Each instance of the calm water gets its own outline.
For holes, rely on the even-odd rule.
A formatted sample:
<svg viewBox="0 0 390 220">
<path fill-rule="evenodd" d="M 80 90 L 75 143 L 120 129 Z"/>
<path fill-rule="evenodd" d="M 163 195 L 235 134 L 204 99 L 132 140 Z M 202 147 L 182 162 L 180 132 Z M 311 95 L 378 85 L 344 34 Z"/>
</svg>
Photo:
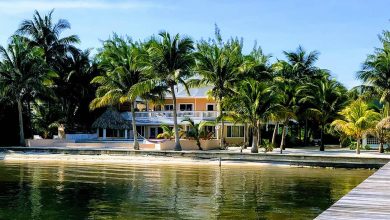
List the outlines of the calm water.
<svg viewBox="0 0 390 220">
<path fill-rule="evenodd" d="M 220 168 L 216 165 L 155 165 L 86 164 L 43 162 L 30 162 L 20 163 L 2 161 L 0 165 L 0 219 L 163 219 L 312 219 L 370 175 L 374 171 L 364 170 L 330 169 L 316 168 L 300 168 L 284 166 L 267 165 L 261 166 L 255 165 L 227 165 Z"/>
</svg>

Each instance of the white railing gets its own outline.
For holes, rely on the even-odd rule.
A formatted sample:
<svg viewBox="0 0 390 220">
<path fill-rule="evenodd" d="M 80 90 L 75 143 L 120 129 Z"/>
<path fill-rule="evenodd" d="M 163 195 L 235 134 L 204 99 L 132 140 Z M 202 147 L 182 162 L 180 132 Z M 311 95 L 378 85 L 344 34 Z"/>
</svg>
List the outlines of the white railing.
<svg viewBox="0 0 390 220">
<path fill-rule="evenodd" d="M 179 118 L 183 118 L 190 117 L 188 118 L 208 119 L 214 119 L 219 116 L 217 111 L 178 111 L 177 113 L 177 117 Z M 173 111 L 150 111 L 148 112 L 136 112 L 135 114 L 137 119 L 148 118 L 173 118 Z M 131 113 L 128 113 L 127 116 L 130 120 L 132 117 Z"/>
</svg>

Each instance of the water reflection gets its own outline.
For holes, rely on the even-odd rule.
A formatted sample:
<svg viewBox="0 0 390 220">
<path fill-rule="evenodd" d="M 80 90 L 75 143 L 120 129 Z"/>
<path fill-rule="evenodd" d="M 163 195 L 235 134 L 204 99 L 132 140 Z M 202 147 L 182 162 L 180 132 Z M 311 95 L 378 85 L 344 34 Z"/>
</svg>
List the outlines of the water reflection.
<svg viewBox="0 0 390 220">
<path fill-rule="evenodd" d="M 368 170 L 327 169 L 315 168 L 297 168 L 271 165 L 263 166 L 226 166 L 220 167 L 212 165 L 178 165 L 110 164 L 34 163 L 18 163 L 0 162 L 0 219 L 141 219 L 243 219 L 311 219 L 325 209 L 372 173 Z"/>
</svg>

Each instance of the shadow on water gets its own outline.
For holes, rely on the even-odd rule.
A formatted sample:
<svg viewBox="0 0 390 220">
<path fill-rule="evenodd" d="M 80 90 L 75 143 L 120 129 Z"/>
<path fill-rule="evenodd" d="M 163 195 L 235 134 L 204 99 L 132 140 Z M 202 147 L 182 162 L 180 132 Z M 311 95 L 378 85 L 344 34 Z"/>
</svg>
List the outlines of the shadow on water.
<svg viewBox="0 0 390 220">
<path fill-rule="evenodd" d="M 246 219 L 312 219 L 362 181 L 374 171 L 366 170 L 326 169 L 310 168 L 298 168 L 268 165 L 264 166 L 226 166 L 220 167 L 212 165 L 180 165 L 110 164 L 38 163 L 31 162 L 23 163 L 11 163 L 2 161 L 0 165 L 0 219 L 110 219 L 114 218 L 125 219 Z"/>
</svg>

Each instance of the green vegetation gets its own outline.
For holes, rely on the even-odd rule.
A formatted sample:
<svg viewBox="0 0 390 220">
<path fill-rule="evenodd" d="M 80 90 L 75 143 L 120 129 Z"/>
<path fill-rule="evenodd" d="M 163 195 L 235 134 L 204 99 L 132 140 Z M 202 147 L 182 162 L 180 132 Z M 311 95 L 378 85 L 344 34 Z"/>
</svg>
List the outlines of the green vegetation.
<svg viewBox="0 0 390 220">
<path fill-rule="evenodd" d="M 23 21 L 6 46 L 0 48 L 0 124 L 10 124 L 10 128 L 5 131 L 0 130 L 0 144 L 17 144 L 24 145 L 24 139 L 36 134 L 49 138 L 56 132 L 51 125 L 56 125 L 67 131 L 87 131 L 91 129 L 92 122 L 105 108 L 125 103 L 129 105 L 134 119 L 138 110 L 135 102 L 138 97 L 158 103 L 167 95 L 173 97 L 173 129 L 167 126 L 163 127 L 164 132 L 160 137 L 175 138 L 175 150 L 181 150 L 179 139 L 181 134 L 177 120 L 176 104 L 177 86 L 181 84 L 187 91 L 191 87 L 210 86 L 209 96 L 217 101 L 222 134 L 225 122 L 245 125 L 245 136 L 244 147 L 252 145 L 251 151 L 255 154 L 260 146 L 269 151 L 279 146 L 281 154 L 286 147 L 309 145 L 312 140 L 319 140 L 319 150 L 325 150 L 325 144 L 336 144 L 340 141 L 345 147 L 356 140 L 356 149 L 359 154 L 363 138 L 367 135 L 378 137 L 380 144 L 379 152 L 384 152 L 384 145 L 389 141 L 390 71 L 390 32 L 384 31 L 379 38 L 382 45 L 368 56 L 357 76 L 364 84 L 349 91 L 340 83 L 333 78 L 330 71 L 315 66 L 320 54 L 316 51 L 306 51 L 300 46 L 294 51 L 284 51 L 284 58 L 273 58 L 256 45 L 250 53 L 245 52 L 242 39 L 235 37 L 224 40 L 218 27 L 215 28 L 215 35 L 213 39 L 196 41 L 184 35 L 162 32 L 143 41 L 134 41 L 129 36 L 121 37 L 114 33 L 110 38 L 104 41 L 95 55 L 91 56 L 91 50 L 81 50 L 76 47 L 80 42 L 77 35 L 62 36 L 64 31 L 70 29 L 70 24 L 66 20 L 52 21 L 52 11 L 43 17 L 36 11 L 32 19 Z M 194 139 L 199 140 L 204 124 L 196 124 L 188 119 Z M 135 120 L 131 120 L 135 141 L 134 148 L 139 150 Z M 222 137 L 220 141 L 221 148 L 225 148 L 225 141 Z M 11 125 L 19 124 L 18 128 Z"/>
</svg>

